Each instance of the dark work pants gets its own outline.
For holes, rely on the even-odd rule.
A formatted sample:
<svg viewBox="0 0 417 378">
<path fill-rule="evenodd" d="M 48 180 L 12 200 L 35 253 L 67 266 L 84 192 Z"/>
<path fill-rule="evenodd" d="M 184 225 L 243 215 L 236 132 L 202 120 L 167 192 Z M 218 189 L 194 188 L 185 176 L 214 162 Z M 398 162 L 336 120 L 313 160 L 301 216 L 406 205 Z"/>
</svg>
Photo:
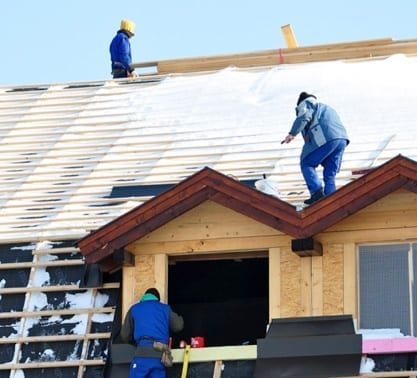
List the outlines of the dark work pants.
<svg viewBox="0 0 417 378">
<path fill-rule="evenodd" d="M 127 70 L 119 68 L 115 68 L 113 69 L 112 70 L 112 74 L 114 79 L 119 78 L 126 78 L 127 76 Z"/>
</svg>

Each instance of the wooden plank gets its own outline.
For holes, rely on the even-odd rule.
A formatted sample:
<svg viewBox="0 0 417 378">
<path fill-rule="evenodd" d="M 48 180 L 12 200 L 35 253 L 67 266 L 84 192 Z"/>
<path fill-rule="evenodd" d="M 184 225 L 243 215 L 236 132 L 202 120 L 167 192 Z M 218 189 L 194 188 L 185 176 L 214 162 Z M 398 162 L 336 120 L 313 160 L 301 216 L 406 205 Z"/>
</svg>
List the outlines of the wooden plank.
<svg viewBox="0 0 417 378">
<path fill-rule="evenodd" d="M 32 251 L 32 255 L 53 255 L 58 254 L 73 253 L 80 254 L 80 252 L 78 248 L 74 247 L 66 247 L 64 248 L 55 248 L 41 249 L 37 249 Z M 37 195 L 36 198 L 40 198 Z M 59 195 L 62 197 L 62 194 Z M 91 199 L 90 202 L 91 204 Z"/>
<path fill-rule="evenodd" d="M 354 319 L 358 319 L 357 304 L 357 278 L 356 245 L 353 243 L 344 243 L 344 264 L 343 262 L 344 275 L 343 280 L 344 278 L 344 314 L 352 314 Z"/>
<path fill-rule="evenodd" d="M 101 308 L 72 309 L 50 310 L 30 311 L 26 311 L 6 312 L 0 313 L 0 319 L 13 318 L 28 317 L 51 316 L 73 315 L 84 314 L 107 313 L 114 313 L 115 309 L 114 307 L 103 307 Z"/>
<path fill-rule="evenodd" d="M 154 256 L 154 270 L 155 286 L 160 292 L 161 300 L 166 303 L 168 303 L 168 258 L 166 254 L 158 254 Z"/>
<path fill-rule="evenodd" d="M 326 243 L 342 243 L 346 242 L 369 243 L 374 243 L 383 242 L 387 243 L 391 241 L 397 241 L 409 239 L 414 239 L 417 234 L 417 227 L 412 227 L 408 228 L 382 229 L 354 230 L 342 232 L 323 232 L 321 239 L 325 238 Z"/>
<path fill-rule="evenodd" d="M 214 260 L 218 261 L 223 260 L 237 259 L 258 258 L 268 258 L 268 251 L 248 251 L 242 252 L 237 251 L 233 252 L 223 252 L 225 253 L 220 252 L 203 254 L 185 255 L 169 255 L 169 263 L 177 262 L 190 261 L 210 261 Z"/>
<path fill-rule="evenodd" d="M 127 313 L 130 307 L 137 299 L 135 296 L 135 288 L 136 284 L 135 273 L 135 266 L 131 267 L 122 267 L 123 282 L 122 289 L 122 319 L 124 320 Z"/>
<path fill-rule="evenodd" d="M 101 359 L 85 360 L 79 360 L 57 361 L 41 362 L 19 363 L 6 363 L 0 364 L 0 370 L 36 369 L 59 368 L 67 367 L 88 366 L 97 366 L 106 364 L 104 360 L 100 358 Z"/>
<path fill-rule="evenodd" d="M 56 285 L 54 286 L 28 287 L 10 288 L 0 288 L 0 294 L 15 294 L 19 293 L 38 292 L 71 291 L 86 291 L 92 288 L 81 288 L 76 285 Z M 97 289 L 112 289 L 121 287 L 119 283 L 107 283 L 102 286 Z"/>
<path fill-rule="evenodd" d="M 257 358 L 257 345 L 246 345 L 244 346 L 233 346 L 213 347 L 195 348 L 191 348 L 190 352 L 189 361 L 190 363 L 197 362 L 202 362 L 222 360 L 222 361 L 233 360 L 252 360 Z M 182 363 L 184 356 L 185 349 L 173 349 L 172 351 L 174 362 L 178 363 Z"/>
<path fill-rule="evenodd" d="M 323 256 L 313 256 L 311 261 L 312 269 L 311 267 L 312 273 L 312 316 L 323 316 Z"/>
<path fill-rule="evenodd" d="M 9 338 L 0 338 L 0 344 L 7 344 L 26 343 L 49 342 L 57 342 L 68 341 L 90 339 L 88 340 L 97 339 L 109 339 L 111 336 L 111 331 L 106 333 L 92 333 L 80 335 L 64 335 L 42 336 L 32 336 Z"/>
<path fill-rule="evenodd" d="M 246 237 L 222 238 L 210 240 L 206 240 L 202 244 L 200 240 L 193 240 L 181 241 L 170 243 L 168 241 L 152 243 L 147 243 L 140 240 L 132 243 L 128 246 L 128 250 L 135 254 L 147 255 L 169 251 L 169 255 L 185 253 L 191 253 L 195 254 L 202 253 L 215 253 L 219 251 L 229 251 L 233 241 L 233 252 L 247 251 L 251 250 L 255 251 L 260 250 L 265 250 L 276 247 L 288 246 L 290 239 L 290 237 L 286 235 L 271 236 L 266 235 L 258 237 L 254 236 Z"/>
<path fill-rule="evenodd" d="M 344 244 L 330 244 L 326 243 L 325 245 L 323 257 L 323 295 L 324 299 L 323 308 L 323 314 L 325 315 L 344 314 L 343 301 L 344 296 L 343 285 L 344 280 L 343 273 L 343 265 L 344 261 L 343 250 Z"/>
<path fill-rule="evenodd" d="M 281 278 L 280 271 L 281 263 L 280 259 L 281 253 L 281 248 L 270 248 L 269 251 L 269 322 L 274 318 L 281 318 L 280 309 L 281 303 L 280 299 L 281 289 L 280 282 Z"/>
<path fill-rule="evenodd" d="M 312 271 L 311 262 L 312 257 L 304 257 L 300 259 L 301 280 L 300 293 L 301 316 L 310 316 L 312 313 Z"/>
<path fill-rule="evenodd" d="M 298 44 L 296 40 L 295 36 L 293 32 L 290 24 L 288 24 L 281 27 L 281 28 L 286 44 L 287 48 L 294 48 L 298 47 Z"/>
<path fill-rule="evenodd" d="M 218 360 L 216 361 L 215 361 L 213 374 L 213 378 L 221 378 L 221 375 L 223 367 L 223 361 L 219 360 Z"/>
<path fill-rule="evenodd" d="M 177 60 L 167 60 L 158 62 L 158 73 L 163 74 L 178 72 L 187 72 L 208 71 L 221 69 L 233 64 L 238 67 L 247 67 L 275 65 L 281 63 L 300 63 L 320 61 L 366 58 L 391 55 L 395 53 L 406 53 L 413 54 L 417 53 L 417 40 L 398 41 L 394 42 L 391 38 L 386 38 L 374 40 L 302 47 L 261 51 L 252 53 L 223 55 L 204 57 L 188 58 Z"/>
<path fill-rule="evenodd" d="M 33 262 L 0 263 L 0 270 L 5 269 L 22 269 L 42 267 L 71 266 L 83 265 L 84 261 L 80 259 L 72 259 L 68 260 L 48 261 L 40 262 L 42 261 Z"/>
</svg>

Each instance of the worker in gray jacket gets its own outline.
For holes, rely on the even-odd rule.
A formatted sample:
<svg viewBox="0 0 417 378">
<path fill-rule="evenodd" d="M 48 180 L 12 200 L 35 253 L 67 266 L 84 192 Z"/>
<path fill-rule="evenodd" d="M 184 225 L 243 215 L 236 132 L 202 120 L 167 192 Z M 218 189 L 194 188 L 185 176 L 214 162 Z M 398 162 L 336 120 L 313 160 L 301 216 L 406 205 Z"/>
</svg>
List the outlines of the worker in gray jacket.
<svg viewBox="0 0 417 378">
<path fill-rule="evenodd" d="M 344 151 L 349 142 L 346 130 L 337 113 L 333 108 L 325 104 L 318 102 L 316 96 L 303 91 L 299 96 L 296 109 L 296 118 L 289 133 L 281 143 L 290 143 L 300 131 L 304 139 L 304 144 L 301 155 L 300 161 L 300 165 L 302 173 L 311 197 L 303 202 L 309 205 L 317 201 L 324 196 L 336 191 L 335 178 L 340 169 Z M 323 173 L 324 189 L 322 183 L 317 174 L 316 169 L 319 165 L 323 165 Z"/>
</svg>

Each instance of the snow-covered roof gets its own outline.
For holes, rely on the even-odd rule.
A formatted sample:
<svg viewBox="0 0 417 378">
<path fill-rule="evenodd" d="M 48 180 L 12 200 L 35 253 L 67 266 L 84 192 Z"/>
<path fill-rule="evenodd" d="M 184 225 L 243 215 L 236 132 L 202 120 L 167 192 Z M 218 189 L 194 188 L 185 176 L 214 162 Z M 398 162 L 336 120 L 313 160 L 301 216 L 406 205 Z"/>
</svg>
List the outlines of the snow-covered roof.
<svg viewBox="0 0 417 378">
<path fill-rule="evenodd" d="M 145 197 L 112 198 L 110 194 L 113 187 L 139 185 L 176 184 L 206 166 L 239 179 L 260 179 L 265 175 L 278 183 L 279 198 L 296 205 L 309 196 L 298 166 L 302 141 L 300 136 L 292 144 L 280 145 L 281 141 L 288 132 L 295 115 L 294 108 L 300 91 L 308 91 L 338 110 L 347 128 L 351 142 L 345 153 L 342 168 L 337 180 L 338 188 L 355 178 L 355 171 L 375 167 L 400 154 L 417 161 L 416 137 L 417 101 L 417 58 L 398 54 L 384 59 L 347 62 L 342 61 L 296 64 L 246 69 L 231 67 L 218 71 L 205 73 L 143 76 L 133 80 L 111 80 L 103 82 L 42 85 L 0 88 L 0 178 L 0 242 L 80 237 L 149 199 Z"/>
</svg>

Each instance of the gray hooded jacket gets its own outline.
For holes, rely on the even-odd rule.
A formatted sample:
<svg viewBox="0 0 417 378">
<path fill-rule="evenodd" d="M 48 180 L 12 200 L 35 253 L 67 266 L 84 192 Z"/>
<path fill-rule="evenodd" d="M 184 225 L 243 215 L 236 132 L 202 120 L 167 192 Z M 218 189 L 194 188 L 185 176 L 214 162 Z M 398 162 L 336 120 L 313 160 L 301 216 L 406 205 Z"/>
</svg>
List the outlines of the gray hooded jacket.
<svg viewBox="0 0 417 378">
<path fill-rule="evenodd" d="M 325 104 L 317 102 L 317 100 L 313 97 L 308 97 L 297 106 L 296 111 L 297 117 L 293 123 L 292 127 L 289 133 L 294 136 L 295 136 L 301 132 L 305 141 L 301 155 L 301 160 L 318 148 L 331 141 L 337 139 L 345 139 L 349 145 L 349 141 L 346 130 L 337 113 L 333 108 Z"/>
</svg>

